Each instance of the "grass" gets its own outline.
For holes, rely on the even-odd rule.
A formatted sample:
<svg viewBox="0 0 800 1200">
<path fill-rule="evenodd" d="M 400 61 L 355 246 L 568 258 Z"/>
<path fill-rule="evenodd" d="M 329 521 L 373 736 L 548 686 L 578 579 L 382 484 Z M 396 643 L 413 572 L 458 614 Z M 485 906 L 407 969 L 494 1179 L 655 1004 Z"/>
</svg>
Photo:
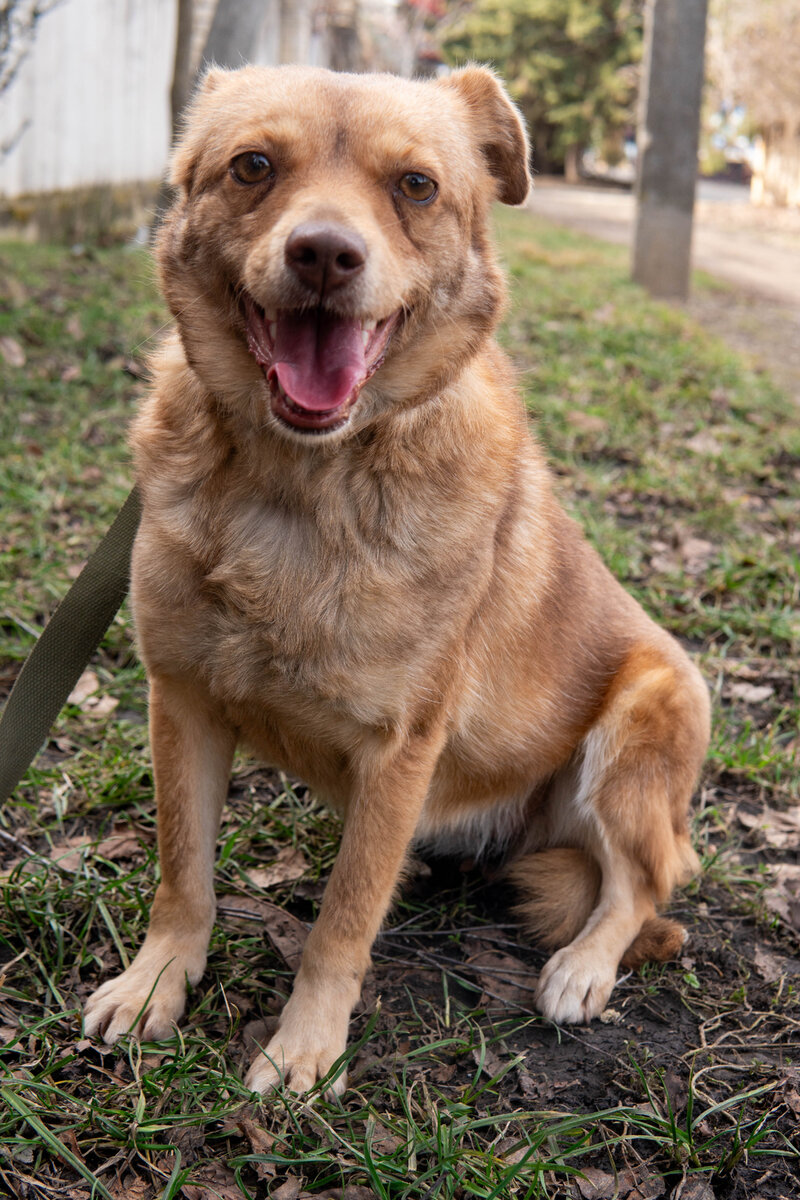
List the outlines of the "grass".
<svg viewBox="0 0 800 1200">
<path fill-rule="evenodd" d="M 192 994 L 182 1031 L 167 1044 L 100 1047 L 80 1038 L 80 1006 L 99 977 L 125 962 L 142 937 L 157 868 L 144 683 L 125 606 L 93 661 L 101 707 L 85 700 L 65 707 L 51 739 L 0 817 L 4 872 L 0 910 L 0 1193 L 30 1197 L 295 1197 L 347 1188 L 349 1200 L 632 1195 L 635 1184 L 654 1197 L 706 1180 L 725 1197 L 790 1195 L 798 1158 L 795 1130 L 800 1104 L 796 939 L 769 903 L 769 866 L 793 861 L 791 849 L 755 820 L 798 805 L 798 736 L 800 416 L 772 382 L 674 308 L 650 302 L 628 281 L 623 253 L 511 211 L 497 214 L 503 255 L 511 277 L 511 305 L 503 336 L 565 499 L 609 564 L 649 611 L 696 652 L 715 695 L 715 735 L 695 810 L 695 835 L 707 871 L 677 904 L 693 935 L 683 960 L 620 980 L 602 1024 L 556 1031 L 534 1014 L 531 988 L 544 957 L 520 944 L 499 889 L 451 864 L 431 863 L 410 882 L 379 941 L 348 1051 L 351 1086 L 341 1104 L 282 1095 L 256 1106 L 240 1082 L 251 1045 L 264 1039 L 290 986 L 293 943 L 313 919 L 337 846 L 338 824 L 303 787 L 238 760 L 223 820 L 217 876 L 220 910 L 206 975 Z M 127 493 L 131 481 L 123 431 L 144 388 L 143 360 L 166 319 L 145 254 L 120 248 L 85 252 L 12 244 L 0 246 L 0 273 L 13 283 L 0 307 L 0 346 L 24 367 L 4 363 L 0 474 L 0 693 L 6 692 L 42 625 Z M 303 873 L 262 886 L 258 873 L 290 845 Z"/>
</svg>

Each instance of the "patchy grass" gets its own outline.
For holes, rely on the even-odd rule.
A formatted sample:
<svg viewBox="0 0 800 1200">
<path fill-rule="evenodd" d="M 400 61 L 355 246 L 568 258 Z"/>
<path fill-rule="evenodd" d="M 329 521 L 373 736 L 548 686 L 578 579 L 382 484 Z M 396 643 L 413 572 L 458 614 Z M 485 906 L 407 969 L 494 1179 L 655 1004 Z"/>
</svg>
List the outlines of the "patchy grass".
<svg viewBox="0 0 800 1200">
<path fill-rule="evenodd" d="M 627 279 L 623 253 L 512 211 L 497 216 L 513 291 L 504 336 L 565 499 L 614 571 L 653 614 L 696 652 L 715 695 L 715 736 L 695 811 L 695 833 L 706 871 L 677 904 L 693 935 L 682 960 L 621 979 L 604 1019 L 588 1029 L 554 1029 L 535 1015 L 531 990 L 544 957 L 520 943 L 498 886 L 449 862 L 421 863 L 377 944 L 348 1053 L 352 1085 L 341 1105 L 283 1095 L 255 1108 L 241 1085 L 241 1067 L 276 1019 L 336 851 L 338 824 L 303 788 L 238 759 L 223 821 L 218 870 L 220 909 L 208 966 L 179 1034 L 165 1045 L 98 1047 L 80 1037 L 80 1005 L 101 975 L 124 963 L 141 940 L 156 870 L 152 785 L 146 742 L 144 682 L 124 607 L 95 658 L 96 692 L 67 706 L 43 752 L 0 818 L 3 903 L 0 909 L 1 1191 L 18 1196 L 294 1198 L 303 1193 L 364 1199 L 537 1197 L 791 1196 L 797 1167 L 798 1067 L 797 861 L 800 424 L 797 411 L 770 382 L 673 308 L 651 303 Z M 130 483 L 123 431 L 144 385 L 142 359 L 164 318 L 146 255 L 118 249 L 73 255 L 58 248 L 0 245 L 0 275 L 13 279 L 9 299 L 0 301 L 4 394 L 1 416 L 0 691 L 6 692 L 41 626 L 125 496 Z"/>
</svg>

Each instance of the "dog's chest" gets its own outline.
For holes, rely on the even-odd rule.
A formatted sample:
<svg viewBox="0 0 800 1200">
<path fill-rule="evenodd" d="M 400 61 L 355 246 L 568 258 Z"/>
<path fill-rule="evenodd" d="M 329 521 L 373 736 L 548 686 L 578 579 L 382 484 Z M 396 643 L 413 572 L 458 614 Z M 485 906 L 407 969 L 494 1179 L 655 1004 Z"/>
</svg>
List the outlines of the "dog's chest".
<svg viewBox="0 0 800 1200">
<path fill-rule="evenodd" d="M 322 517 L 273 502 L 231 499 L 208 516 L 209 509 L 198 506 L 183 529 L 184 544 L 190 547 L 182 577 L 170 563 L 174 594 L 161 590 L 163 622 L 151 621 L 141 640 L 148 658 L 171 658 L 178 668 L 199 674 L 216 698 L 235 707 L 324 726 L 336 718 L 375 728 L 403 721 L 441 645 L 443 617 L 432 612 L 430 578 L 436 574 L 431 555 L 385 545 L 370 530 L 328 508 Z M 145 554 L 138 568 L 145 573 L 158 572 L 158 566 Z M 179 623 L 173 615 L 179 605 L 183 616 Z"/>
</svg>

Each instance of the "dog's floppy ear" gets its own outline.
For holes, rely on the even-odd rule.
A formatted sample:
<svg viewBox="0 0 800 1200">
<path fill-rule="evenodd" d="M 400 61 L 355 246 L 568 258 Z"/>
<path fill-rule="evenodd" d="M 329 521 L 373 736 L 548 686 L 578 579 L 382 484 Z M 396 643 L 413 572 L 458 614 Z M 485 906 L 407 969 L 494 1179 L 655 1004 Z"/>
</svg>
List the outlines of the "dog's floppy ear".
<svg viewBox="0 0 800 1200">
<path fill-rule="evenodd" d="M 192 132 L 196 126 L 205 101 L 209 95 L 217 90 L 225 78 L 230 72 L 212 65 L 208 67 L 200 79 L 181 117 L 181 132 L 170 162 L 169 183 L 174 187 L 180 187 L 188 193 L 192 188 L 200 147 L 197 136 L 192 137 Z"/>
<path fill-rule="evenodd" d="M 521 116 L 502 85 L 492 71 L 485 67 L 469 66 L 455 72 L 440 82 L 445 86 L 456 89 L 467 103 L 480 148 L 486 159 L 491 173 L 499 182 L 498 196 L 502 202 L 511 205 L 521 204 L 527 196 L 531 183 L 528 165 L 529 157 L 528 141 Z"/>
</svg>

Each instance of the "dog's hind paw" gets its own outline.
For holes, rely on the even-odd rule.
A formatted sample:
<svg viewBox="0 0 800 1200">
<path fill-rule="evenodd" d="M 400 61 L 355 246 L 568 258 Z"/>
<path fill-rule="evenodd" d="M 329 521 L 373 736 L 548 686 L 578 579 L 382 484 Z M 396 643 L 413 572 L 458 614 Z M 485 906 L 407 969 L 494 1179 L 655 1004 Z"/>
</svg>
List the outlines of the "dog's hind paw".
<svg viewBox="0 0 800 1200">
<path fill-rule="evenodd" d="M 590 947 L 568 946 L 554 953 L 545 965 L 540 976 L 536 997 L 536 1005 L 545 1017 L 557 1024 L 584 1024 L 600 1014 L 605 1008 L 616 979 L 616 965 L 599 960 L 596 951 L 592 954 Z"/>
</svg>

